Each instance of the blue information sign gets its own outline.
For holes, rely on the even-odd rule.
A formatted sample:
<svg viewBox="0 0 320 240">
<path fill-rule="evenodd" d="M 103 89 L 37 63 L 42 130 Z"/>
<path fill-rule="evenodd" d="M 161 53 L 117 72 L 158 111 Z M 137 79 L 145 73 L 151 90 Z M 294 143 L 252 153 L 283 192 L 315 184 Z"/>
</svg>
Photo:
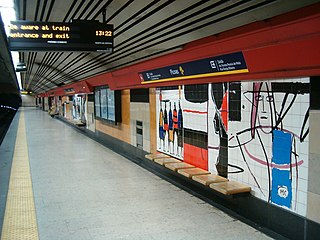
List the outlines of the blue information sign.
<svg viewBox="0 0 320 240">
<path fill-rule="evenodd" d="M 179 80 L 196 78 L 205 77 L 223 75 L 241 73 L 249 72 L 242 52 L 238 52 L 234 53 L 228 54 L 198 60 L 165 67 L 142 72 L 138 73 L 142 81 L 142 84 L 146 83 Z"/>
</svg>

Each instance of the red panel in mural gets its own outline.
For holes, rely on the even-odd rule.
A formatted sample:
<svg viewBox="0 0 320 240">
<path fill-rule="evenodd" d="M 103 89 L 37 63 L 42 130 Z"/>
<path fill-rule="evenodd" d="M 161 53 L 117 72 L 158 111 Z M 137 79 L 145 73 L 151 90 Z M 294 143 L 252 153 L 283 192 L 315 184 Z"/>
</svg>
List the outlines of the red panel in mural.
<svg viewBox="0 0 320 240">
<path fill-rule="evenodd" d="M 184 144 L 184 162 L 188 163 L 205 170 L 208 170 L 208 150 L 188 144 Z"/>
</svg>

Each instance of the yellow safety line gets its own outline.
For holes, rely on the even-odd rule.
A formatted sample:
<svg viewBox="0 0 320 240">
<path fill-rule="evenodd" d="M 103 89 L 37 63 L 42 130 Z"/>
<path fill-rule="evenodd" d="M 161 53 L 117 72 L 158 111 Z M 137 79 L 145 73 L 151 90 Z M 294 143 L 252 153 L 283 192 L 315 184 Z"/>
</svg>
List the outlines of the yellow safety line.
<svg viewBox="0 0 320 240">
<path fill-rule="evenodd" d="M 11 170 L 10 179 L 3 225 L 1 237 L 1 240 L 32 240 L 39 239 L 36 218 L 32 185 L 28 153 L 24 113 L 21 111 L 19 122 Z"/>
</svg>

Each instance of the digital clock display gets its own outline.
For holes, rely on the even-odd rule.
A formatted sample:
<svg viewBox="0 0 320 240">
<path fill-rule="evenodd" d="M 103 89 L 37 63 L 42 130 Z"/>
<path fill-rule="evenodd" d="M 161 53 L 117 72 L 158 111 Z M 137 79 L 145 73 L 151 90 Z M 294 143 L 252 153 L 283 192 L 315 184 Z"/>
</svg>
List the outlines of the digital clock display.
<svg viewBox="0 0 320 240">
<path fill-rule="evenodd" d="M 102 36 L 111 37 L 112 35 L 112 31 L 105 31 L 97 30 L 96 32 L 96 36 Z"/>
<path fill-rule="evenodd" d="M 78 20 L 70 23 L 48 22 L 12 21 L 9 27 L 10 31 L 8 38 L 9 48 L 12 51 L 92 51 L 112 52 L 113 48 L 113 25 L 101 23 L 97 21 L 88 21 Z"/>
</svg>

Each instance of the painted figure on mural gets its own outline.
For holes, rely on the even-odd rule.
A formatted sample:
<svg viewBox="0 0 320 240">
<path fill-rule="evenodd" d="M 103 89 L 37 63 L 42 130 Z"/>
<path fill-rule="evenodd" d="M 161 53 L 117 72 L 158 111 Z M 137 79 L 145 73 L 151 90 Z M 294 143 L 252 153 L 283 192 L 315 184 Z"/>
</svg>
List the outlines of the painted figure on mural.
<svg viewBox="0 0 320 240">
<path fill-rule="evenodd" d="M 166 106 L 166 101 L 164 101 L 165 105 L 164 114 L 163 120 L 164 124 L 165 137 L 164 142 L 164 149 L 163 149 L 164 151 L 168 151 L 168 137 L 169 129 L 168 114 Z"/>
<path fill-rule="evenodd" d="M 168 142 L 168 149 L 169 153 L 173 154 L 174 152 L 174 135 L 173 118 L 173 113 L 171 107 L 171 102 L 169 102 L 169 112 L 168 116 L 169 120 L 169 128 L 168 133 L 169 131 Z"/>
<path fill-rule="evenodd" d="M 241 166 L 247 169 L 258 188 L 268 201 L 292 209 L 293 189 L 298 190 L 298 166 L 302 165 L 304 161 L 297 150 L 298 146 L 301 152 L 302 145 L 308 134 L 308 123 L 309 111 L 308 107 L 303 109 L 299 104 L 304 101 L 308 102 L 309 87 L 309 83 L 297 82 L 254 82 L 249 88 L 249 83 L 243 83 L 243 96 L 246 101 L 242 107 L 242 111 L 251 117 L 241 121 L 244 123 L 249 123 L 246 128 L 239 128 L 236 123 L 233 123 L 233 129 L 229 136 L 229 148 L 239 150 L 245 164 Z M 266 173 L 268 181 L 267 186 L 261 186 L 261 177 L 254 173 L 255 164 L 259 164 L 267 169 Z M 297 192 L 295 192 L 295 198 L 297 198 Z M 294 180 L 295 186 L 292 185 Z"/>
<path fill-rule="evenodd" d="M 177 135 L 177 155 L 182 157 L 183 155 L 183 110 L 182 112 L 180 101 L 179 102 L 178 116 L 177 118 L 178 122 Z"/>
<path fill-rule="evenodd" d="M 177 150 L 176 151 L 177 155 L 178 153 L 178 144 L 177 140 L 178 136 L 178 113 L 176 108 L 176 104 L 174 101 L 173 117 L 173 135 L 175 140 L 174 145 L 176 145 L 176 149 L 175 147 L 173 151 Z"/>
<path fill-rule="evenodd" d="M 158 140 L 157 149 L 160 151 L 183 160 L 184 139 L 183 138 L 183 113 L 181 105 L 181 99 L 182 91 L 181 86 L 163 90 L 161 89 L 158 90 L 158 96 L 159 104 L 157 108 L 157 116 L 159 129 L 158 134 Z"/>
<path fill-rule="evenodd" d="M 162 107 L 162 103 L 160 100 L 160 105 L 159 122 L 159 131 L 160 145 L 160 149 L 164 149 L 164 141 L 165 137 L 164 124 L 164 117 Z"/>
<path fill-rule="evenodd" d="M 183 112 L 181 106 L 182 87 L 180 85 L 178 88 L 178 112 L 176 108 L 176 102 L 174 105 L 174 115 L 176 116 L 174 120 L 175 124 L 174 126 L 176 137 L 175 135 L 176 143 L 176 152 L 177 156 L 183 158 L 183 142 L 184 144 L 183 137 Z"/>
</svg>

